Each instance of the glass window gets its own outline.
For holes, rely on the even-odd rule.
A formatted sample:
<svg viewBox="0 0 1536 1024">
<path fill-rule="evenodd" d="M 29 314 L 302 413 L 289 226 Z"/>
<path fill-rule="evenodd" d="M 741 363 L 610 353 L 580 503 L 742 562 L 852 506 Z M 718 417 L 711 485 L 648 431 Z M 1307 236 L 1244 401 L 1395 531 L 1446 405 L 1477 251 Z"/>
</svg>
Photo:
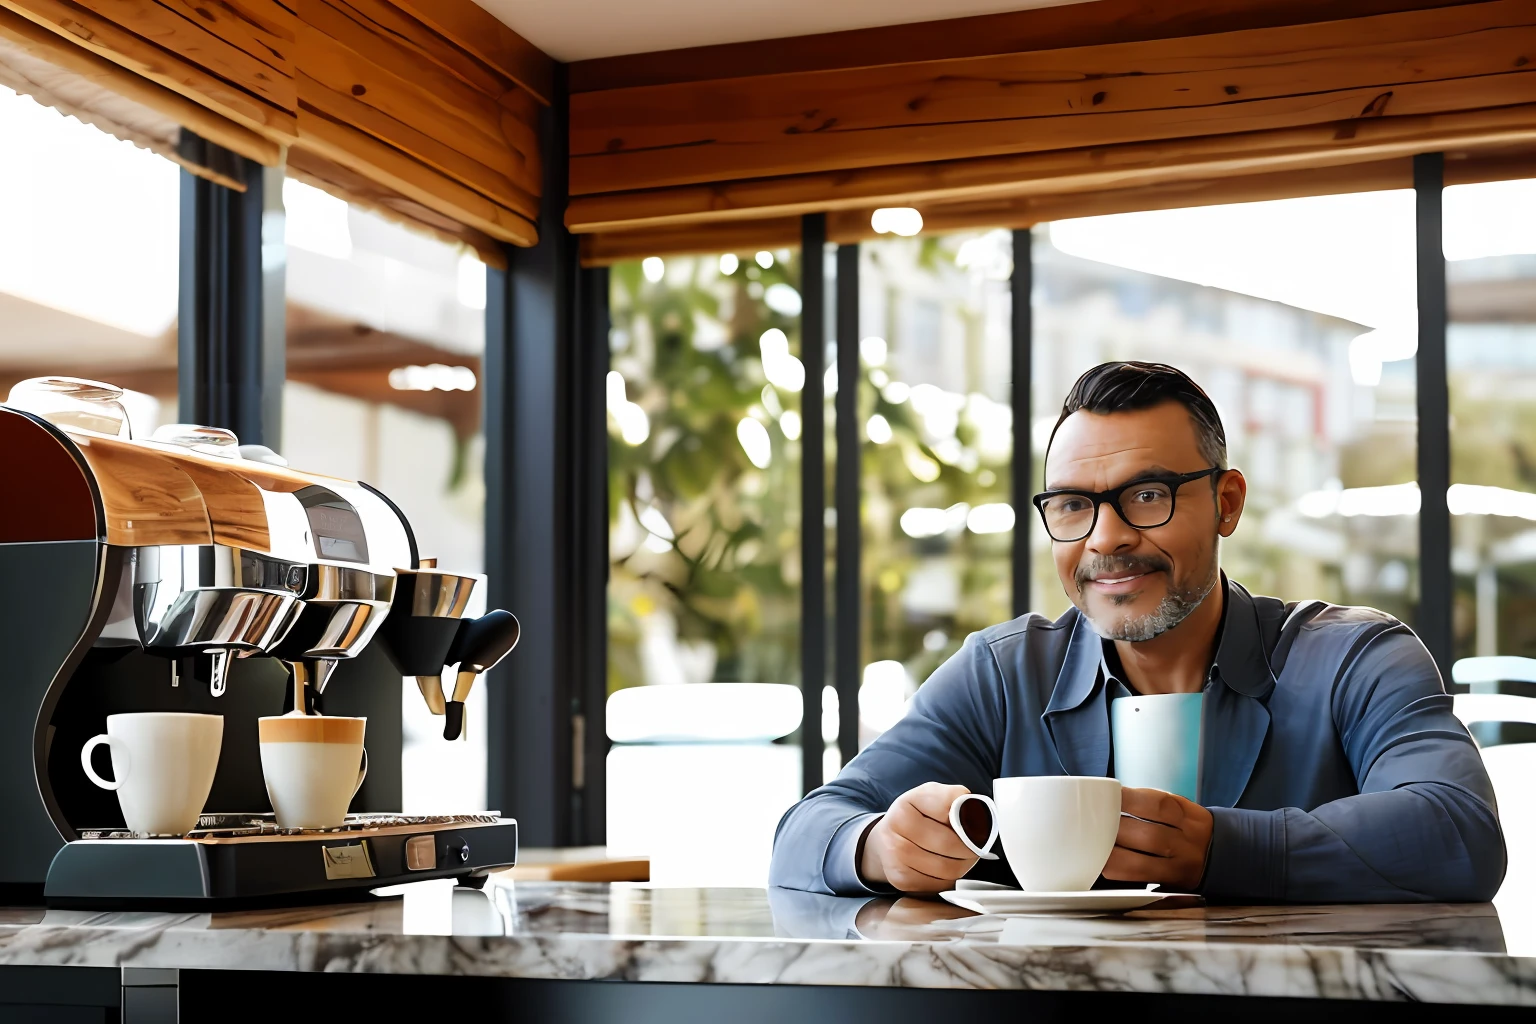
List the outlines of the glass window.
<svg viewBox="0 0 1536 1024">
<path fill-rule="evenodd" d="M 285 181 L 287 381 L 284 391 L 282 453 L 295 467 L 367 482 L 397 502 L 411 522 L 422 557 L 435 557 L 443 569 L 471 573 L 483 572 L 484 495 L 479 376 L 484 342 L 485 267 L 470 251 L 390 221 L 294 179 Z M 403 810 L 444 813 L 486 809 L 486 686 L 480 685 L 470 693 L 465 742 L 444 742 L 441 719 L 430 715 L 415 686 L 402 686 L 404 734 Z M 479 588 L 469 613 L 484 612 L 484 592 Z"/>
<path fill-rule="evenodd" d="M 1035 229 L 1034 447 L 1039 485 L 1046 443 L 1066 393 L 1081 371 L 1104 360 L 1128 358 L 1169 362 L 1185 370 L 1213 396 L 1227 431 L 1231 464 L 1244 470 L 1251 488 L 1242 524 L 1222 550 L 1225 570 L 1252 590 L 1290 600 L 1314 598 L 1380 607 L 1412 623 L 1418 583 L 1415 363 L 1417 344 L 1413 194 L 1407 190 L 1118 215 L 1058 222 Z M 1067 608 L 1038 516 L 1031 514 L 1032 608 L 1054 616 Z"/>
<path fill-rule="evenodd" d="M 799 721 L 801 391 L 799 257 L 793 249 L 702 257 L 653 257 L 611 268 L 611 371 L 606 382 L 610 444 L 609 735 L 618 741 L 608 760 L 608 845 L 651 854 L 653 881 L 763 884 L 776 820 L 800 796 L 800 751 L 787 740 Z M 779 684 L 757 695 L 735 687 L 679 695 L 676 688 L 729 683 Z"/>
<path fill-rule="evenodd" d="M 1447 258 L 1449 317 L 1447 349 L 1452 427 L 1451 487 L 1447 497 L 1452 517 L 1452 565 L 1457 588 L 1453 619 L 1456 656 L 1517 655 L 1536 658 L 1536 178 L 1450 187 L 1444 190 L 1444 251 Z"/>
<path fill-rule="evenodd" d="M 879 240 L 860 246 L 861 379 L 858 404 L 862 439 L 862 619 L 864 662 L 860 691 L 860 746 L 891 726 L 902 715 L 907 699 L 935 668 L 958 649 L 967 634 L 1011 617 L 1011 549 L 1016 512 L 1011 505 L 1012 415 L 1011 310 L 1012 232 L 997 231 Z"/>
<path fill-rule="evenodd" d="M 135 436 L 148 436 L 158 425 L 177 419 L 176 324 L 178 297 L 179 169 L 174 163 L 0 86 L 0 137 L 7 143 L 0 155 L 0 397 L 20 378 L 61 373 L 98 379 L 127 388 L 125 404 Z"/>
</svg>

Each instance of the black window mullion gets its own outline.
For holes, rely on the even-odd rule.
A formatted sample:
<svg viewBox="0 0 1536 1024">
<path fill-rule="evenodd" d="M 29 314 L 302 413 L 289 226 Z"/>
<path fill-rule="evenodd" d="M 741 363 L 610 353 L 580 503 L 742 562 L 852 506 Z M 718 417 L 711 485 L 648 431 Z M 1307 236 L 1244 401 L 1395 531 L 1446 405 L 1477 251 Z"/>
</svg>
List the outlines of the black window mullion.
<svg viewBox="0 0 1536 1024">
<path fill-rule="evenodd" d="M 1032 410 L 1031 405 L 1033 322 L 1032 308 L 1033 268 L 1032 231 L 1027 228 L 1013 231 L 1013 268 L 1011 276 L 1011 397 L 1013 421 L 1013 450 L 1011 470 L 1011 492 L 1015 518 L 1012 555 L 1012 611 L 1015 616 L 1024 615 L 1030 608 L 1031 576 L 1029 526 L 1033 511 L 1030 501 L 1033 484 L 1032 461 Z"/>
<path fill-rule="evenodd" d="M 836 512 L 835 591 L 835 686 L 839 701 L 839 749 L 842 764 L 847 764 L 858 753 L 859 693 L 861 671 L 861 505 L 860 501 L 861 451 L 858 394 L 860 380 L 859 245 L 840 245 L 837 251 L 837 303 L 836 314 L 837 356 L 835 508 Z"/>
<path fill-rule="evenodd" d="M 592 403 L 602 404 L 605 396 L 592 359 L 580 342 L 578 247 L 562 222 L 566 203 L 568 106 L 563 69 L 557 67 L 555 103 L 541 113 L 539 138 L 544 170 L 537 246 L 506 249 L 508 269 L 489 271 L 483 384 L 485 446 L 485 558 L 488 606 L 510 609 L 521 620 L 522 638 L 516 651 L 488 674 L 488 795 L 491 806 L 519 819 L 519 841 L 528 846 L 569 846 L 585 838 L 582 823 L 604 814 L 601 799 L 577 790 L 604 767 L 579 758 L 600 743 L 585 723 L 587 680 L 603 659 L 591 655 L 594 633 L 607 627 L 605 614 L 592 621 L 593 589 L 603 593 L 607 565 L 592 556 L 589 512 L 607 504 L 585 484 L 593 471 L 594 445 L 607 436 L 591 429 Z"/>
<path fill-rule="evenodd" d="M 802 218 L 801 285 L 801 358 L 805 368 L 805 383 L 801 398 L 802 429 L 801 434 L 801 579 L 802 791 L 808 793 L 823 782 L 822 698 L 826 677 L 826 540 L 825 536 L 826 468 L 824 404 L 825 344 L 825 267 L 826 215 L 809 213 Z"/>
<path fill-rule="evenodd" d="M 580 269 L 577 282 L 577 342 L 581 346 L 572 368 L 573 463 L 576 469 L 572 507 L 578 535 L 573 539 L 573 621 L 580 634 L 574 649 L 572 712 L 582 727 L 573 731 L 573 743 L 581 742 L 573 752 L 573 845 L 603 845 L 606 841 L 606 758 L 610 745 L 606 732 L 607 666 L 607 587 L 610 567 L 608 505 L 609 464 L 605 380 L 610 364 L 610 275 L 607 267 Z"/>
<path fill-rule="evenodd" d="M 241 192 L 185 171 L 181 171 L 178 336 L 178 406 L 181 420 L 234 430 L 242 443 L 279 445 L 282 388 L 285 375 L 282 250 L 268 246 L 264 268 L 263 217 L 270 203 L 280 212 L 282 171 L 269 169 L 183 130 L 178 147 L 193 163 L 215 167 L 247 187 Z"/>
<path fill-rule="evenodd" d="M 1449 402 L 1447 368 L 1447 297 L 1446 268 L 1442 242 L 1444 158 L 1441 153 L 1415 155 L 1413 165 L 1416 213 L 1418 347 L 1416 359 L 1417 431 L 1417 472 L 1421 498 L 1419 517 L 1419 598 L 1416 631 L 1431 653 L 1444 678 L 1449 679 L 1453 651 L 1451 543 L 1451 527 L 1447 499 L 1450 477 Z"/>
</svg>

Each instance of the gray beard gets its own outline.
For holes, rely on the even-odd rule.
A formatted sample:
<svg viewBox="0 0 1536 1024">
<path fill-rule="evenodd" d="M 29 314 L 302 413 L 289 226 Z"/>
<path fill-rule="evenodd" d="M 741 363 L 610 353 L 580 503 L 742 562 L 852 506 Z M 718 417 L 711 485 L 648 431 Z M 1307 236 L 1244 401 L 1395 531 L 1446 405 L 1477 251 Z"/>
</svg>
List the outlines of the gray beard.
<svg viewBox="0 0 1536 1024">
<path fill-rule="evenodd" d="M 1213 561 L 1212 569 L 1208 578 L 1201 583 L 1189 588 L 1172 588 L 1154 611 L 1138 617 L 1125 617 L 1113 622 L 1102 622 L 1088 615 L 1089 623 L 1102 638 L 1114 641 L 1141 642 L 1153 639 L 1178 625 L 1201 604 L 1214 588 L 1220 573 Z"/>
</svg>

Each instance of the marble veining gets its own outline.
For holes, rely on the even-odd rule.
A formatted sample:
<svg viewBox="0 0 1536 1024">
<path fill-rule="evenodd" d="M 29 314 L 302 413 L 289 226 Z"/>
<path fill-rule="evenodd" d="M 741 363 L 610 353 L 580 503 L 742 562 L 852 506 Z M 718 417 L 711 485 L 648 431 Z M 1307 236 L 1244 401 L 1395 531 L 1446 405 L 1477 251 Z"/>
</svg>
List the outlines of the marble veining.
<svg viewBox="0 0 1536 1024">
<path fill-rule="evenodd" d="M 930 900 L 836 898 L 781 890 L 660 888 L 584 883 L 516 883 L 495 878 L 483 893 L 427 882 L 364 904 L 206 914 L 0 909 L 0 965 L 80 965 L 764 984 L 1128 991 L 1154 993 L 1250 995 L 1473 1004 L 1536 1005 L 1536 957 L 1510 953 L 1499 911 L 1491 905 L 1204 907 L 1170 901 L 1126 915 L 1105 917 L 988 917 Z"/>
</svg>

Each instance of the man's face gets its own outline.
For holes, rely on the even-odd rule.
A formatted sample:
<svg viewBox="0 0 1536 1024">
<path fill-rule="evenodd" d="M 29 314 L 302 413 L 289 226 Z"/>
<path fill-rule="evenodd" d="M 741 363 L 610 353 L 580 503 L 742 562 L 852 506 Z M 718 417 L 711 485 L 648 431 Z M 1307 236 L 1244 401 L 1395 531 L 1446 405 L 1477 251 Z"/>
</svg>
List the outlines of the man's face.
<svg viewBox="0 0 1536 1024">
<path fill-rule="evenodd" d="M 1218 578 L 1217 539 L 1235 529 L 1246 487 L 1238 471 L 1222 474 L 1214 494 L 1210 478 L 1193 480 L 1176 490 L 1173 518 L 1163 526 L 1139 530 L 1129 526 L 1108 503 L 1101 507 L 1092 531 L 1084 540 L 1052 544 L 1057 571 L 1067 595 L 1102 635 L 1113 640 L 1146 641 L 1176 626 L 1206 598 Z M 1108 490 L 1149 475 L 1183 474 L 1211 468 L 1200 452 L 1194 424 L 1183 404 L 1171 401 L 1143 410 L 1102 415 L 1079 410 L 1061 423 L 1047 456 L 1045 489 Z"/>
</svg>

